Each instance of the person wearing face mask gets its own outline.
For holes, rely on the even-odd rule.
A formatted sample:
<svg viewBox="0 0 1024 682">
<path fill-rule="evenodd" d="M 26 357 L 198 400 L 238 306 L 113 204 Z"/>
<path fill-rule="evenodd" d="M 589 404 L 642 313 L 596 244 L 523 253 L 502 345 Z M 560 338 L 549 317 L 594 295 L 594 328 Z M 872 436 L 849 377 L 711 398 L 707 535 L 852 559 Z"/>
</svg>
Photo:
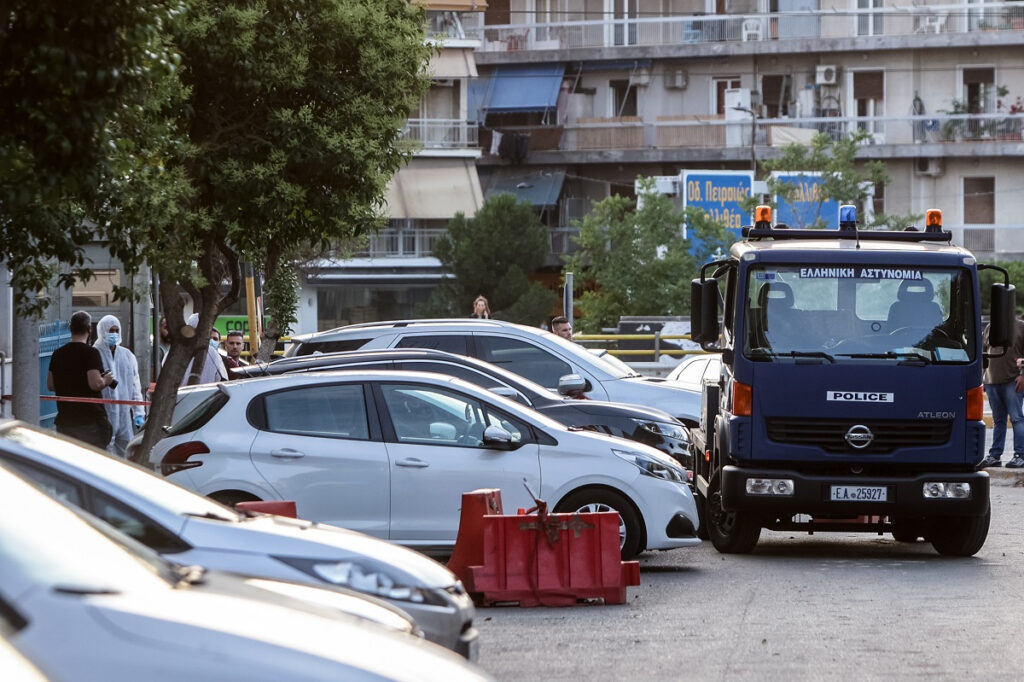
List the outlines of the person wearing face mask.
<svg viewBox="0 0 1024 682">
<path fill-rule="evenodd" d="M 207 350 L 207 355 L 199 375 L 198 383 L 211 383 L 228 379 L 228 373 L 219 351 L 219 332 L 211 329 L 211 336 Z M 182 381 L 181 386 L 188 385 L 192 372 L 193 361 L 190 361 Z M 199 315 L 194 313 L 186 320 L 186 324 L 194 328 L 198 326 Z"/>
<path fill-rule="evenodd" d="M 113 400 L 143 401 L 137 361 L 133 353 L 120 345 L 122 340 L 119 320 L 114 315 L 105 315 L 97 325 L 97 339 L 94 346 L 100 353 L 105 373 L 109 372 L 113 380 L 102 391 L 102 398 Z M 111 453 L 124 458 L 127 444 L 134 436 L 134 427 L 141 427 L 145 420 L 145 408 L 140 405 L 105 404 L 104 407 L 114 433 L 106 449 Z"/>
</svg>

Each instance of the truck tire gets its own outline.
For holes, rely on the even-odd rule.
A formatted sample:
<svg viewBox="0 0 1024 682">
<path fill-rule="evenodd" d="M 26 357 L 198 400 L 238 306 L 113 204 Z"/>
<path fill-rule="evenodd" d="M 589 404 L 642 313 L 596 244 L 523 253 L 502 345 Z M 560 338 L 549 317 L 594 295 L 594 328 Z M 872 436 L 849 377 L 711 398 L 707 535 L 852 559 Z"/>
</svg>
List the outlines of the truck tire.
<svg viewBox="0 0 1024 682">
<path fill-rule="evenodd" d="M 902 518 L 899 517 L 891 519 L 892 528 L 891 533 L 893 537 L 897 542 L 908 543 L 914 543 L 925 534 L 926 524 L 924 519 L 916 518 Z"/>
<path fill-rule="evenodd" d="M 620 518 L 620 547 L 622 560 L 631 560 L 646 548 L 641 545 L 641 524 L 639 515 L 631 503 L 622 496 L 612 491 L 603 489 L 585 489 L 571 494 L 558 503 L 555 511 L 561 513 L 617 511 Z"/>
<path fill-rule="evenodd" d="M 762 527 L 756 518 L 748 512 L 727 512 L 722 508 L 718 475 L 709 488 L 709 497 L 706 503 L 707 528 L 709 537 L 716 550 L 722 553 L 744 554 L 749 552 L 757 545 Z"/>
<path fill-rule="evenodd" d="M 980 550 L 987 538 L 991 516 L 990 506 L 984 515 L 975 517 L 964 517 L 932 518 L 931 523 L 931 529 L 926 539 L 930 541 L 936 551 L 944 556 L 972 556 Z"/>
<path fill-rule="evenodd" d="M 699 526 L 697 532 L 698 538 L 702 540 L 709 540 L 708 525 L 707 500 L 700 492 L 695 490 L 693 495 L 698 515 Z"/>
</svg>

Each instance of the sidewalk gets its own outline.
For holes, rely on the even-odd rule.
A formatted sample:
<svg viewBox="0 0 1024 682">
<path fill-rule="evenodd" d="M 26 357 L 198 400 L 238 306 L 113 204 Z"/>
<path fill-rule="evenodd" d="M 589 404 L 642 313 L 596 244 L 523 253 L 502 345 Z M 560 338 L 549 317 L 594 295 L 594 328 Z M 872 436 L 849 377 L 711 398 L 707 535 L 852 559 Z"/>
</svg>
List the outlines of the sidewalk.
<svg viewBox="0 0 1024 682">
<path fill-rule="evenodd" d="M 1024 487 L 1024 469 L 1007 469 L 1003 467 L 993 467 L 984 469 L 990 476 L 993 485 L 1017 486 Z M 1002 460 L 1004 466 L 1012 457 L 1012 432 L 1008 424 L 1006 448 Z M 985 452 L 987 453 L 991 442 L 992 417 L 986 410 L 983 419 L 987 427 Z"/>
</svg>

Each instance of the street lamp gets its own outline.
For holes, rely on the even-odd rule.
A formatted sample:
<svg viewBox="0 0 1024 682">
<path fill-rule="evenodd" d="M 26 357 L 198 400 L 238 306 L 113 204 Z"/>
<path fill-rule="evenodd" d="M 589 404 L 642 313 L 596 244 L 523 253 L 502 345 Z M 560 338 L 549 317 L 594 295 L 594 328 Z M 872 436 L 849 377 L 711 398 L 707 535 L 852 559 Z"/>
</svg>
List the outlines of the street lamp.
<svg viewBox="0 0 1024 682">
<path fill-rule="evenodd" d="M 731 109 L 749 114 L 751 118 L 750 150 L 751 156 L 751 168 L 755 180 L 756 180 L 757 170 L 756 150 L 755 146 L 757 118 L 756 112 L 752 109 L 740 106 L 733 106 Z"/>
</svg>

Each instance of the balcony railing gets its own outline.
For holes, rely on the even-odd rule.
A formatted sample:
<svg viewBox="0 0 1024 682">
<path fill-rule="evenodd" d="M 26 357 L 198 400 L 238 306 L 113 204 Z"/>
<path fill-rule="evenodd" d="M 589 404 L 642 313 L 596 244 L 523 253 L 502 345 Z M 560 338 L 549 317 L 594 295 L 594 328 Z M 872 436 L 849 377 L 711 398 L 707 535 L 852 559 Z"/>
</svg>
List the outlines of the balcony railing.
<svg viewBox="0 0 1024 682">
<path fill-rule="evenodd" d="M 433 249 L 438 237 L 444 233 L 445 229 L 411 228 L 406 229 L 398 228 L 388 228 L 370 236 L 369 243 L 366 249 L 356 255 L 377 258 L 385 257 L 394 258 L 411 258 L 428 257 L 433 255 Z"/>
<path fill-rule="evenodd" d="M 420 143 L 424 149 L 467 149 L 479 147 L 478 136 L 479 130 L 475 122 L 469 122 L 457 119 L 409 119 L 403 132 L 404 139 Z"/>
<path fill-rule="evenodd" d="M 829 39 L 924 34 L 961 34 L 985 31 L 1018 31 L 1024 29 L 1024 0 L 1008 2 L 957 4 L 907 4 L 879 8 L 782 12 L 742 15 L 701 14 L 695 15 L 647 17 L 632 19 L 590 19 L 583 13 L 564 12 L 565 21 L 490 25 L 482 28 L 482 51 L 546 50 L 627 46 L 657 46 L 733 42 L 801 40 L 818 38 Z"/>
<path fill-rule="evenodd" d="M 483 12 L 427 11 L 427 19 L 426 34 L 430 39 L 457 40 L 474 39 L 478 40 L 482 37 L 483 23 Z"/>
<path fill-rule="evenodd" d="M 792 143 L 808 144 L 816 133 L 823 133 L 837 140 L 858 130 L 867 131 L 870 136 L 864 144 L 891 144 L 950 143 L 1000 140 L 1021 141 L 1024 128 L 1024 114 L 945 114 L 893 117 L 838 117 L 757 119 L 755 137 L 751 141 L 751 119 L 727 120 L 713 115 L 701 116 L 658 117 L 654 123 L 632 117 L 582 120 L 565 124 L 559 148 L 563 151 L 650 149 L 720 149 L 724 147 L 783 147 Z"/>
</svg>

